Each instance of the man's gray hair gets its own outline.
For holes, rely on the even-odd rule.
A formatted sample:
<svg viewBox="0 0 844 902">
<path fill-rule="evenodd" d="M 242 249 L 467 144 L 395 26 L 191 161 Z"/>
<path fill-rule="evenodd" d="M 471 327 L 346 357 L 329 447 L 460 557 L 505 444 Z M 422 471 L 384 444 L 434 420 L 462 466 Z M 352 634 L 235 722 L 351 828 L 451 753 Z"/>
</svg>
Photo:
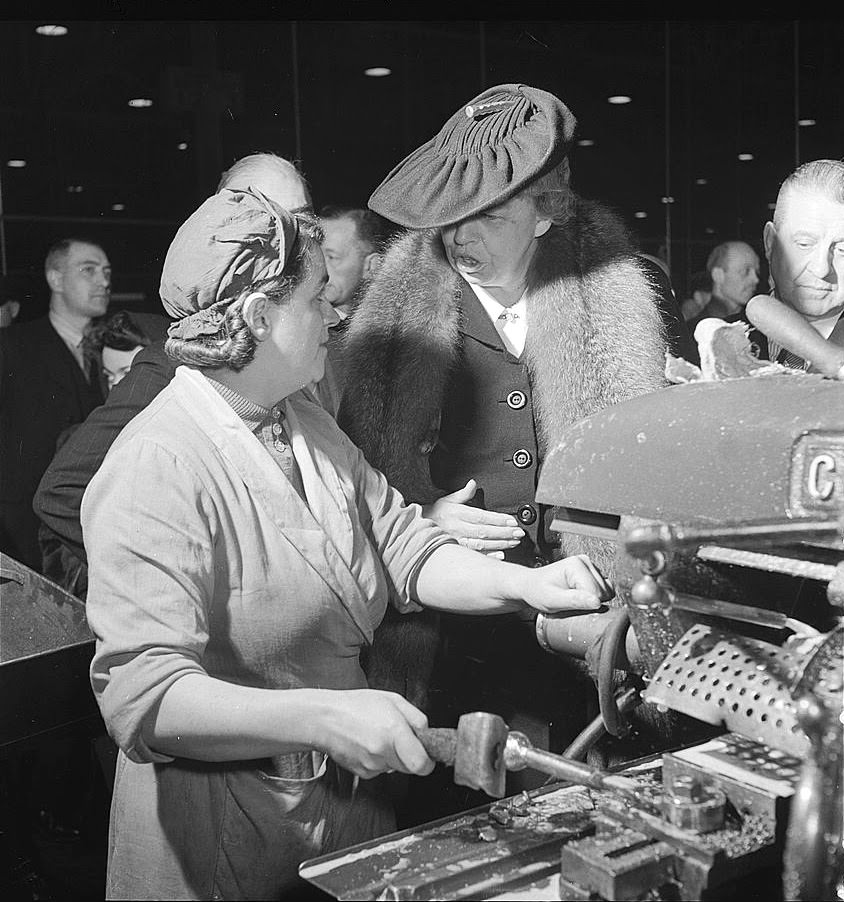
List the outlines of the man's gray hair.
<svg viewBox="0 0 844 902">
<path fill-rule="evenodd" d="M 819 193 L 838 203 L 844 204 L 844 161 L 838 160 L 822 159 L 804 163 L 785 179 L 779 191 L 774 214 L 774 224 L 779 225 L 784 215 L 786 197 L 797 190 Z"/>
<path fill-rule="evenodd" d="M 307 186 L 307 181 L 293 163 L 278 155 L 270 152 L 256 152 L 243 157 L 234 162 L 229 169 L 223 172 L 216 190 L 218 192 L 229 185 L 236 179 L 257 174 L 265 173 L 269 170 L 274 170 L 286 176 L 294 175 Z"/>
</svg>

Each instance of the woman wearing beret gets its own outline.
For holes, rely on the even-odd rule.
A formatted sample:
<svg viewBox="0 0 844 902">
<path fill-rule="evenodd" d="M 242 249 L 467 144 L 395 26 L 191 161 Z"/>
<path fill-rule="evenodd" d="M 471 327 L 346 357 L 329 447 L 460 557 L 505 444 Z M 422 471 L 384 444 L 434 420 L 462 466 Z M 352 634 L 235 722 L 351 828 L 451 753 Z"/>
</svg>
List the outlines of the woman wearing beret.
<svg viewBox="0 0 844 902">
<path fill-rule="evenodd" d="M 568 154 L 576 126 L 574 115 L 555 95 L 523 84 L 506 84 L 488 89 L 455 112 L 437 134 L 398 164 L 369 198 L 371 209 L 410 230 L 391 246 L 356 310 L 344 348 L 349 370 L 338 421 L 389 481 L 464 544 L 530 567 L 560 555 L 559 537 L 549 531 L 550 511 L 534 501 L 541 462 L 571 424 L 600 409 L 664 386 L 665 331 L 656 281 L 620 218 L 604 205 L 581 198 L 570 189 Z M 449 619 L 449 667 L 438 668 L 440 699 L 471 707 L 479 702 L 461 693 L 479 683 L 487 695 L 498 692 L 501 709 L 513 703 L 529 714 L 560 723 L 560 670 L 524 629 L 523 654 L 514 656 L 512 618 L 495 618 L 483 628 Z M 424 706 L 432 642 L 424 640 L 437 630 L 429 614 L 384 621 L 367 667 L 374 686 L 410 686 L 409 698 Z M 463 677 L 465 660 L 487 660 L 484 676 L 472 684 Z M 595 541 L 587 548 L 603 570 L 611 566 L 613 550 Z M 584 540 L 568 536 L 564 548 L 582 550 Z"/>
<path fill-rule="evenodd" d="M 414 732 L 426 726 L 426 716 L 397 694 L 368 689 L 358 658 L 391 601 L 404 611 L 422 606 L 481 614 L 532 607 L 544 610 L 595 608 L 609 588 L 587 560 L 572 558 L 533 572 L 526 580 L 518 568 L 462 548 L 397 494 L 303 388 L 322 375 L 331 307 L 321 298 L 327 272 L 313 227 L 257 192 L 224 190 L 208 200 L 183 224 L 166 255 L 161 290 L 167 311 L 179 320 L 170 328 L 167 352 L 182 364 L 168 387 L 121 432 L 84 496 L 81 517 L 90 571 L 88 618 L 98 640 L 90 676 L 104 719 L 120 748 L 111 816 L 107 892 L 112 899 L 277 899 L 295 888 L 300 860 L 386 832 L 394 825 L 370 778 L 390 770 L 425 775 L 433 766 Z"/>
</svg>

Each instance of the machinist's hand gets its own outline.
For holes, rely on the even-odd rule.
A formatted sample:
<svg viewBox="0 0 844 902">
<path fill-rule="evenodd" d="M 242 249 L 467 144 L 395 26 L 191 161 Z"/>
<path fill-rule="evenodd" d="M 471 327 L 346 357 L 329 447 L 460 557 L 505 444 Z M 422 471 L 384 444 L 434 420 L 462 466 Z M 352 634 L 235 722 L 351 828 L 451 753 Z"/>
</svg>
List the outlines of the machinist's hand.
<svg viewBox="0 0 844 902">
<path fill-rule="evenodd" d="M 316 744 L 340 765 L 363 778 L 369 779 L 385 772 L 398 771 L 420 775 L 429 774 L 435 766 L 414 732 L 427 728 L 427 716 L 397 693 L 378 690 L 363 689 L 329 691 L 323 696 L 325 703 L 316 716 L 318 722 Z"/>
<path fill-rule="evenodd" d="M 436 522 L 438 526 L 455 538 L 462 546 L 502 559 L 504 550 L 516 547 L 525 533 L 514 516 L 472 507 L 467 504 L 477 492 L 477 482 L 471 478 L 463 488 L 445 496 L 423 508 L 423 514 Z"/>
<path fill-rule="evenodd" d="M 607 601 L 614 595 L 614 589 L 586 555 L 574 555 L 545 566 L 526 570 L 524 602 L 544 613 L 572 610 L 593 610 L 599 608 L 602 602 Z"/>
</svg>

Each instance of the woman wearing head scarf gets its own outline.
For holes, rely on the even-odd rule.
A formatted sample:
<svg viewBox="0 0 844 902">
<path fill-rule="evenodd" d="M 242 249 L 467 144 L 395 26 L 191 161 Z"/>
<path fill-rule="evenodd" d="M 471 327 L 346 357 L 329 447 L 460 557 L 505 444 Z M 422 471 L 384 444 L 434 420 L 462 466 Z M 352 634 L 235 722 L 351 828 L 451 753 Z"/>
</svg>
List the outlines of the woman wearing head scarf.
<svg viewBox="0 0 844 902">
<path fill-rule="evenodd" d="M 322 376 L 331 307 L 321 298 L 327 271 L 313 228 L 255 191 L 225 190 L 206 201 L 180 229 L 166 256 L 161 295 L 174 318 L 166 351 L 182 364 L 168 387 L 123 430 L 85 494 L 81 517 L 90 570 L 88 618 L 97 638 L 91 681 L 108 728 L 120 747 L 111 817 L 107 890 L 109 898 L 270 899 L 296 888 L 299 861 L 386 832 L 394 823 L 369 778 L 393 770 L 423 775 L 434 766 L 416 736 L 427 718 L 398 694 L 369 690 L 358 659 L 390 601 L 401 611 L 424 606 L 479 614 L 533 607 L 543 610 L 595 608 L 608 586 L 587 560 L 575 557 L 531 572 L 462 548 L 392 489 L 303 387 Z"/>
</svg>

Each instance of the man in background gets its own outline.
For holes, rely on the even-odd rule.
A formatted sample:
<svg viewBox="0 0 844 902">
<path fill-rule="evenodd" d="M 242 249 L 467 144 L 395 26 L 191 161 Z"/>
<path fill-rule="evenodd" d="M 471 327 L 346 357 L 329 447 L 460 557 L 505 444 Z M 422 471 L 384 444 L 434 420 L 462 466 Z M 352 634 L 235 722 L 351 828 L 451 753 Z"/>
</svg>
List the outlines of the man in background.
<svg viewBox="0 0 844 902">
<path fill-rule="evenodd" d="M 771 294 L 798 312 L 823 338 L 844 348 L 844 194 L 844 162 L 837 160 L 816 160 L 802 165 L 785 180 L 780 188 L 772 221 L 766 223 L 763 235 L 765 252 L 770 271 Z M 754 330 L 750 338 L 760 347 L 760 356 L 793 368 L 811 371 L 809 363 L 758 332 Z"/>
<path fill-rule="evenodd" d="M 379 215 L 367 209 L 328 205 L 320 211 L 319 216 L 325 237 L 322 246 L 329 277 L 329 285 L 326 291 L 326 298 L 344 320 L 352 313 L 357 304 L 361 287 L 374 277 L 380 266 L 383 252 L 391 231 L 391 225 Z"/>
<path fill-rule="evenodd" d="M 124 426 L 139 412 L 145 408 L 170 381 L 177 366 L 164 352 L 166 335 L 138 352 L 127 375 L 109 394 L 107 402 L 93 413 L 60 450 L 44 476 L 35 498 L 34 507 L 41 519 L 77 557 L 86 562 L 79 516 L 81 500 L 88 483 L 98 469 L 112 443 Z M 240 159 L 223 175 L 217 190 L 255 187 L 290 211 L 311 209 L 311 198 L 306 182 L 290 162 L 272 153 L 257 153 Z"/>
<path fill-rule="evenodd" d="M 712 285 L 710 300 L 697 316 L 697 321 L 704 318 L 724 318 L 742 314 L 747 303 L 755 292 L 759 279 L 760 260 L 756 252 L 748 243 L 733 240 L 717 245 L 711 252 L 707 260 L 706 269 L 710 276 Z"/>
<path fill-rule="evenodd" d="M 0 330 L 0 353 L 3 357 L 0 372 L 0 549 L 31 568 L 40 571 L 41 557 L 38 542 L 38 520 L 31 507 L 38 483 L 54 455 L 58 436 L 70 425 L 81 422 L 103 399 L 97 364 L 84 350 L 83 340 L 92 320 L 105 314 L 110 301 L 111 267 L 108 257 L 100 244 L 79 238 L 65 238 L 52 245 L 45 259 L 45 276 L 51 292 L 48 316 Z"/>
<path fill-rule="evenodd" d="M 324 378 L 314 389 L 324 407 L 336 415 L 345 382 L 345 368 L 343 358 L 343 339 L 352 315 L 362 293 L 379 269 L 385 247 L 394 228 L 388 221 L 371 210 L 335 205 L 325 205 L 318 214 L 324 235 L 322 246 L 329 280 L 324 295 L 339 316 L 339 322 L 329 329 L 328 360 L 329 364 Z"/>
</svg>

